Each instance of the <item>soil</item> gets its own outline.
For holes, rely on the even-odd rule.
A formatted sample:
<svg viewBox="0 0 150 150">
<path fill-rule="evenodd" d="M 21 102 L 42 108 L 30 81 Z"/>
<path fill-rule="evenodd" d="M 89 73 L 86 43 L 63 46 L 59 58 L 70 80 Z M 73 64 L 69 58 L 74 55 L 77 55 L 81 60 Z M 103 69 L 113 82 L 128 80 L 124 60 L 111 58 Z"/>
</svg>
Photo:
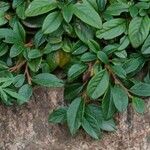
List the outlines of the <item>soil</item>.
<svg viewBox="0 0 150 150">
<path fill-rule="evenodd" d="M 117 127 L 117 131 L 113 133 L 109 133 L 105 132 L 101 140 L 94 140 L 87 135 L 81 130 L 76 136 L 72 137 L 69 132 L 65 125 L 56 125 L 48 123 L 48 114 L 54 109 L 63 105 L 63 89 L 48 89 L 38 87 L 40 88 L 36 88 L 33 96 L 29 103 L 22 106 L 17 106 L 7 107 L 1 104 L 0 105 L 0 150 L 149 150 L 150 148 L 150 103 L 149 99 L 145 100 L 147 105 L 147 111 L 144 115 L 140 115 L 134 112 L 134 111 L 130 106 L 127 111 L 122 114 L 117 114 L 116 117 Z"/>
</svg>

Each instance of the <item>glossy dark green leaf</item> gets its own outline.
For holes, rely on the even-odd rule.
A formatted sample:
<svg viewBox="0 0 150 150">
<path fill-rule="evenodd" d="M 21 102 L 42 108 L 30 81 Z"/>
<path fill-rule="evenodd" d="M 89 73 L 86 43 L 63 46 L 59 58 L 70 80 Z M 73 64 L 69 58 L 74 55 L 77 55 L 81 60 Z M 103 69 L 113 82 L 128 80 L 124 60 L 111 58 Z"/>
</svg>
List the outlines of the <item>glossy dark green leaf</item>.
<svg viewBox="0 0 150 150">
<path fill-rule="evenodd" d="M 119 36 L 120 35 L 126 31 L 126 22 L 125 20 L 121 18 L 116 18 L 118 19 L 113 19 L 108 21 L 103 24 L 103 28 L 102 29 L 97 31 L 96 34 L 97 38 L 102 39 L 103 39 L 107 40 L 112 39 Z"/>
<path fill-rule="evenodd" d="M 14 27 L 13 25 L 13 30 L 16 35 L 17 35 L 19 40 L 23 42 L 25 42 L 26 38 L 26 34 L 25 31 L 23 27 L 19 22 L 15 22 Z"/>
<path fill-rule="evenodd" d="M 58 109 L 53 111 L 49 116 L 48 121 L 51 123 L 61 123 L 65 122 L 67 117 L 66 118 L 67 114 L 67 108 L 65 107 L 63 108 L 58 108 Z"/>
<path fill-rule="evenodd" d="M 74 83 L 72 84 L 66 85 L 65 88 L 64 94 L 65 100 L 71 101 L 71 100 L 75 99 L 77 95 L 79 95 L 83 88 L 83 85 L 80 83 Z"/>
<path fill-rule="evenodd" d="M 102 120 L 102 122 L 100 126 L 102 130 L 111 132 L 116 130 L 116 126 L 114 120 L 112 119 L 108 120 Z"/>
<path fill-rule="evenodd" d="M 17 86 L 17 88 L 22 86 L 25 80 L 25 76 L 22 74 L 18 74 L 20 75 L 17 75 L 14 79 L 13 83 L 16 88 Z"/>
<path fill-rule="evenodd" d="M 109 60 L 106 54 L 104 53 L 106 52 L 101 51 L 100 50 L 97 54 L 98 59 L 102 62 L 106 64 L 110 63 L 109 62 Z"/>
<path fill-rule="evenodd" d="M 8 52 L 8 45 L 4 43 L 0 43 L 0 57 L 4 55 Z"/>
<path fill-rule="evenodd" d="M 82 99 L 80 98 L 76 98 L 70 105 L 67 111 L 67 123 L 70 130 L 71 134 L 75 134 L 81 125 L 84 112 L 84 104 Z"/>
<path fill-rule="evenodd" d="M 34 50 L 30 50 L 28 54 L 28 58 L 31 59 L 33 59 L 38 58 L 42 56 L 42 52 L 41 54 L 40 50 L 36 49 L 32 49 Z"/>
<path fill-rule="evenodd" d="M 100 29 L 102 27 L 102 23 L 101 19 L 99 15 L 91 5 L 85 0 L 82 2 L 84 3 L 79 3 L 75 4 L 73 10 L 74 14 L 84 22 L 96 28 Z M 87 15 L 88 13 L 88 17 Z"/>
<path fill-rule="evenodd" d="M 75 64 L 72 66 L 71 67 L 68 72 L 68 80 L 71 81 L 75 80 L 76 79 L 84 72 L 85 72 L 85 71 L 87 68 L 87 66 L 82 64 Z"/>
<path fill-rule="evenodd" d="M 93 77 L 89 82 L 87 88 L 87 93 L 92 99 L 96 99 L 103 95 L 107 89 L 109 84 L 109 76 L 107 71 L 105 70 L 103 70 L 99 72 L 94 76 Z"/>
<path fill-rule="evenodd" d="M 63 17 L 68 24 L 71 20 L 73 15 L 73 6 L 71 3 L 70 5 L 66 5 L 64 6 L 62 14 L 63 14 Z"/>
<path fill-rule="evenodd" d="M 56 8 L 57 6 L 57 1 L 55 0 L 50 0 L 52 1 L 46 0 L 33 0 L 28 7 L 26 11 L 26 16 L 31 16 L 29 17 L 33 16 L 37 16 L 41 14 L 43 14 L 52 10 Z"/>
<path fill-rule="evenodd" d="M 148 16 L 143 16 L 145 17 L 136 17 L 132 19 L 129 25 L 129 38 L 133 47 L 136 48 L 140 46 L 144 41 L 147 37 L 150 29 L 150 20 Z"/>
<path fill-rule="evenodd" d="M 83 128 L 89 135 L 95 139 L 99 139 L 101 137 L 101 133 L 97 120 L 93 117 L 87 112 L 85 111 L 84 117 L 82 121 L 82 126 Z"/>
<path fill-rule="evenodd" d="M 104 116 L 105 119 L 107 120 L 113 117 L 116 111 L 116 109 L 113 101 L 112 88 L 109 88 L 107 92 L 106 92 L 102 101 L 102 109 Z"/>
<path fill-rule="evenodd" d="M 113 3 L 107 8 L 106 13 L 114 16 L 117 16 L 124 12 L 128 12 L 128 9 L 130 5 L 129 4 L 122 1 L 117 2 L 117 1 Z"/>
<path fill-rule="evenodd" d="M 137 97 L 133 97 L 132 101 L 132 105 L 135 111 L 142 114 L 145 112 L 145 106 L 146 108 L 144 100 L 142 100 L 142 99 Z"/>
<path fill-rule="evenodd" d="M 33 77 L 32 81 L 37 84 L 40 85 L 48 87 L 54 87 L 52 88 L 57 87 L 63 87 L 63 81 L 59 79 L 54 75 L 47 73 L 42 73 L 40 74 L 39 74 Z"/>
<path fill-rule="evenodd" d="M 93 40 L 89 40 L 88 43 L 89 49 L 94 52 L 97 53 L 99 50 L 100 52 L 100 48 L 101 49 L 99 44 L 95 41 Z"/>
<path fill-rule="evenodd" d="M 92 61 L 97 59 L 96 55 L 94 53 L 88 52 L 86 53 L 85 53 L 82 55 L 80 60 L 84 62 L 87 62 Z"/>
<path fill-rule="evenodd" d="M 142 54 L 146 55 L 150 54 L 150 36 L 148 36 L 148 37 L 143 45 L 141 50 Z"/>
<path fill-rule="evenodd" d="M 118 111 L 122 112 L 125 111 L 128 105 L 128 96 L 125 90 L 119 85 L 115 85 L 112 90 L 112 94 L 113 100 L 115 106 L 118 110 Z"/>
<path fill-rule="evenodd" d="M 26 84 L 24 85 L 19 89 L 18 94 L 25 98 L 25 100 L 22 100 L 18 99 L 18 102 L 17 100 L 18 104 L 22 104 L 29 101 L 32 95 L 32 87 L 30 85 Z"/>
<path fill-rule="evenodd" d="M 13 98 L 17 99 L 21 101 L 25 101 L 26 99 L 26 98 L 18 93 L 13 91 L 10 89 L 3 89 L 4 91 L 5 92 Z"/>
<path fill-rule="evenodd" d="M 54 31 L 58 29 L 61 24 L 63 19 L 61 13 L 58 11 L 57 11 L 50 13 L 45 19 L 42 27 L 42 31 L 46 34 L 52 33 Z"/>
<path fill-rule="evenodd" d="M 92 38 L 93 40 L 94 34 L 93 29 L 85 24 L 80 22 L 77 22 L 75 25 L 75 32 L 81 41 L 87 44 Z"/>
<path fill-rule="evenodd" d="M 150 89 L 150 84 L 141 82 L 139 83 L 138 83 L 131 87 L 130 91 L 134 94 L 140 96 L 144 96 L 145 97 L 150 96 L 150 91 L 149 93 Z"/>
<path fill-rule="evenodd" d="M 17 56 L 23 52 L 24 50 L 25 52 L 25 47 L 21 44 L 16 44 L 12 46 L 10 50 L 10 57 L 13 58 Z"/>
</svg>

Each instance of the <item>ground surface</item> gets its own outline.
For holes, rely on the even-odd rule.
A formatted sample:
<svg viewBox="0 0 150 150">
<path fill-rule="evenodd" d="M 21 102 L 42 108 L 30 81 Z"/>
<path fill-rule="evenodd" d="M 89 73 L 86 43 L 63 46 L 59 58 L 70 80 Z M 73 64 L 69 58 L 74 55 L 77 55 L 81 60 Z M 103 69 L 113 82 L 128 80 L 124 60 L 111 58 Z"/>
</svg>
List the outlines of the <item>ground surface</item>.
<svg viewBox="0 0 150 150">
<path fill-rule="evenodd" d="M 37 88 L 33 97 L 31 101 L 27 104 L 23 106 L 17 107 L 10 107 L 10 108 L 0 105 L 0 150 L 150 150 L 150 100 L 147 100 L 147 111 L 143 116 L 137 115 L 130 107 L 124 114 L 116 116 L 117 120 L 118 128 L 117 132 L 109 134 L 105 132 L 103 139 L 99 141 L 95 141 L 83 133 L 81 132 L 75 137 L 71 137 L 66 127 L 58 125 L 54 125 L 48 124 L 47 118 L 50 111 L 59 106 L 63 104 L 63 89 L 57 89 L 49 90 L 45 89 Z"/>
</svg>

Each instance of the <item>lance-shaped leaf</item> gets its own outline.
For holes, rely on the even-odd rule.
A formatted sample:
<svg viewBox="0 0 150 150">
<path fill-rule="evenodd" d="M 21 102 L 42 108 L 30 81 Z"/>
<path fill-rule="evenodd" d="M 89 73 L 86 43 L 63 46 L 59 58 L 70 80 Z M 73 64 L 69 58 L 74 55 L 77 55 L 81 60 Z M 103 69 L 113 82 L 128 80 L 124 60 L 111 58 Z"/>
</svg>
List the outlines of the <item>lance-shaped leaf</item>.
<svg viewBox="0 0 150 150">
<path fill-rule="evenodd" d="M 119 1 L 121 2 L 115 2 L 113 3 L 107 8 L 105 13 L 109 14 L 110 15 L 117 16 L 121 14 L 123 12 L 128 12 L 128 10 L 130 6 L 128 3 L 126 3 Z"/>
<path fill-rule="evenodd" d="M 84 72 L 85 72 L 85 71 L 87 68 L 87 66 L 83 64 L 75 64 L 73 65 L 72 65 L 68 72 L 68 80 L 71 81 L 75 80 L 76 79 Z"/>
<path fill-rule="evenodd" d="M 149 35 L 144 44 L 145 45 L 143 45 L 141 50 L 142 54 L 146 55 L 150 54 L 150 37 Z"/>
<path fill-rule="evenodd" d="M 84 22 L 96 28 L 100 29 L 102 26 L 102 21 L 99 15 L 92 6 L 92 5 L 85 0 L 82 2 L 84 3 L 78 3 L 74 5 L 73 11 L 76 16 Z"/>
<path fill-rule="evenodd" d="M 33 16 L 37 16 L 43 14 L 52 10 L 56 8 L 57 6 L 57 1 L 55 0 L 33 0 L 30 4 L 25 13 L 26 13 L 26 16 L 31 16 L 29 17 Z"/>
<path fill-rule="evenodd" d="M 63 18 L 60 12 L 58 11 L 57 11 L 50 13 L 45 19 L 42 27 L 42 31 L 46 34 L 52 33 L 54 31 L 58 29 L 61 24 L 63 20 Z"/>
<path fill-rule="evenodd" d="M 64 108 L 60 108 L 56 110 L 53 111 L 49 116 L 48 121 L 51 123 L 62 123 L 66 121 L 67 109 L 65 106 Z"/>
<path fill-rule="evenodd" d="M 130 91 L 134 94 L 140 96 L 144 96 L 145 97 L 150 96 L 150 84 L 141 82 L 139 83 L 138 83 L 131 87 Z"/>
<path fill-rule="evenodd" d="M 128 96 L 125 90 L 119 85 L 115 85 L 112 90 L 113 101 L 115 106 L 118 110 L 118 111 L 122 112 L 125 111 L 128 105 Z"/>
<path fill-rule="evenodd" d="M 101 133 L 98 122 L 97 121 L 92 115 L 87 112 L 86 111 L 82 122 L 82 126 L 85 131 L 92 137 L 96 139 L 99 139 L 101 135 Z"/>
<path fill-rule="evenodd" d="M 145 17 L 136 17 L 132 19 L 129 25 L 129 29 L 128 34 L 129 32 L 129 38 L 131 43 L 134 48 L 136 48 L 140 46 L 144 41 L 148 35 L 150 28 L 150 20 L 148 16 L 143 16 Z"/>
<path fill-rule="evenodd" d="M 94 76 L 93 77 L 89 82 L 87 88 L 87 93 L 92 99 L 96 99 L 103 95 L 107 89 L 109 84 L 109 76 L 107 71 L 105 70 L 103 70 L 99 72 Z"/>
<path fill-rule="evenodd" d="M 118 19 L 113 19 L 108 21 L 103 24 L 103 28 L 97 31 L 96 34 L 97 38 L 101 39 L 105 39 L 106 40 L 112 39 L 119 36 L 120 35 L 126 31 L 126 21 L 125 19 L 117 18 Z"/>
<path fill-rule="evenodd" d="M 40 74 L 39 74 L 33 77 L 32 81 L 37 84 L 40 85 L 48 87 L 62 87 L 63 85 L 63 81 L 59 79 L 54 75 L 47 73 L 42 73 Z"/>
<path fill-rule="evenodd" d="M 135 111 L 142 114 L 145 112 L 145 104 L 143 99 L 142 101 L 142 99 L 137 97 L 133 97 L 132 101 L 132 105 Z"/>
<path fill-rule="evenodd" d="M 71 134 L 75 134 L 77 130 L 78 130 L 81 125 L 82 120 L 84 111 L 84 104 L 82 99 L 80 98 L 76 98 L 70 105 L 67 111 L 67 121 Z"/>
</svg>

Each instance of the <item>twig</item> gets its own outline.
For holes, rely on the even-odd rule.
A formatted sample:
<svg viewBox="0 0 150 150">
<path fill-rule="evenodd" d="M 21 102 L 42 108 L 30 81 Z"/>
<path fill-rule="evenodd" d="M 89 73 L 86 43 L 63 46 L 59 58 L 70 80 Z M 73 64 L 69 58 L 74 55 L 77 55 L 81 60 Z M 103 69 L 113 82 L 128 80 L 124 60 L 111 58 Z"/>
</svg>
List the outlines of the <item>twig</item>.
<svg viewBox="0 0 150 150">
<path fill-rule="evenodd" d="M 26 62 L 25 60 L 21 62 L 19 60 L 16 64 L 16 65 L 10 68 L 9 69 L 10 72 L 15 72 L 19 70 Z"/>
<path fill-rule="evenodd" d="M 25 72 L 24 73 L 27 77 L 28 84 L 31 85 L 32 83 L 32 79 L 29 73 L 28 66 L 26 63 Z"/>
</svg>

